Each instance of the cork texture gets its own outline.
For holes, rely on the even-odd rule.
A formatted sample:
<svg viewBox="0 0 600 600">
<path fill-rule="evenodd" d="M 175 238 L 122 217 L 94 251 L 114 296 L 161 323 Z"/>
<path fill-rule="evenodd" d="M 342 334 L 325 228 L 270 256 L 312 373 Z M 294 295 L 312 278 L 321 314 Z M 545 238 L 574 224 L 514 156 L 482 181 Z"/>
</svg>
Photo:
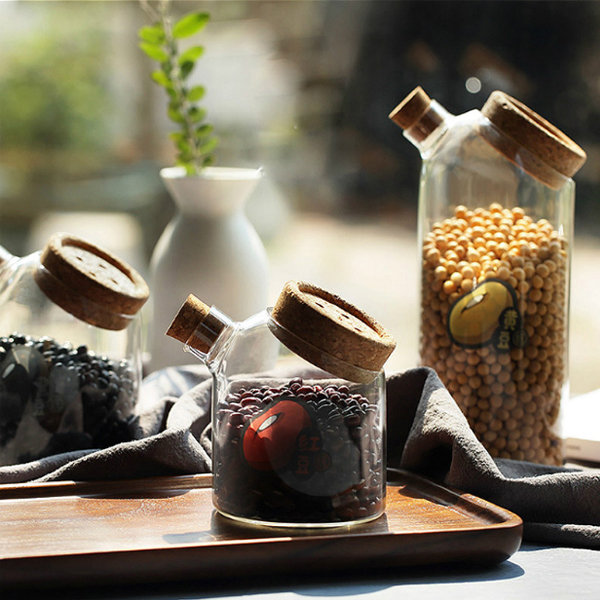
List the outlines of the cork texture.
<svg viewBox="0 0 600 600">
<path fill-rule="evenodd" d="M 204 353 L 208 353 L 212 345 L 217 338 L 224 327 L 224 323 L 210 313 L 210 307 L 191 293 L 186 299 L 175 316 L 171 324 L 166 332 L 167 335 Z"/>
<path fill-rule="evenodd" d="M 205 303 L 192 294 L 186 298 L 165 334 L 181 342 L 186 343 L 189 338 L 207 316 L 210 309 Z"/>
<path fill-rule="evenodd" d="M 362 377 L 360 371 L 379 372 L 395 347 L 395 342 L 379 323 L 359 309 L 337 296 L 308 283 L 291 281 L 286 283 L 272 311 L 272 319 L 284 329 L 278 333 L 274 331 L 281 341 L 305 359 L 335 375 L 359 382 Z M 285 337 L 286 329 L 293 336 Z"/>
<path fill-rule="evenodd" d="M 131 267 L 109 252 L 81 238 L 66 233 L 58 233 L 52 236 L 41 253 L 40 262 L 43 267 L 35 273 L 34 277 L 40 288 L 52 301 L 71 314 L 95 326 L 112 330 L 125 328 L 149 297 L 149 289 L 143 278 Z"/>
<path fill-rule="evenodd" d="M 431 100 L 420 86 L 415 89 L 400 103 L 396 107 L 389 115 L 390 119 L 403 129 L 407 129 L 414 125 L 423 115 L 430 106 Z"/>
<path fill-rule="evenodd" d="M 504 137 L 483 132 L 484 137 L 510 160 L 517 163 L 529 173 L 553 189 L 559 189 L 564 183 L 564 178 L 570 178 L 579 170 L 586 160 L 586 155 L 582 148 L 553 125 L 517 100 L 500 91 L 495 91 L 490 95 L 481 112 L 503 133 Z M 525 148 L 529 153 L 519 153 L 520 147 Z"/>
</svg>

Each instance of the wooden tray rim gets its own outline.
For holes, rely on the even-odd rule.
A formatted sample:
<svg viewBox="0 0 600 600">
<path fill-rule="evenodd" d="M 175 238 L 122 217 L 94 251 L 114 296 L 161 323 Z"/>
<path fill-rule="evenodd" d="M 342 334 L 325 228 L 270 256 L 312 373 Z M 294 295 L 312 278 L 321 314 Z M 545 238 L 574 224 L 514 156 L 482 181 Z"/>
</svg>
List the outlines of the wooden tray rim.
<svg viewBox="0 0 600 600">
<path fill-rule="evenodd" d="M 275 568 L 284 573 L 289 567 L 280 563 L 288 548 L 302 557 L 301 564 L 315 572 L 327 572 L 326 558 L 339 564 L 341 555 L 345 561 L 392 561 L 393 567 L 478 560 L 495 564 L 507 559 L 521 546 L 523 523 L 519 516 L 478 497 L 449 488 L 410 472 L 388 469 L 388 491 L 406 486 L 425 498 L 471 518 L 455 530 L 436 527 L 435 523 L 416 532 L 399 528 L 382 531 L 368 523 L 351 528 L 321 528 L 297 530 L 283 527 L 272 527 L 272 533 L 252 535 L 252 528 L 244 528 L 240 537 L 175 543 L 167 547 L 96 549 L 78 549 L 52 554 L 31 554 L 0 559 L 0 570 L 8 580 L 8 587 L 30 587 L 31 573 L 35 573 L 33 587 L 77 586 L 86 584 L 85 575 L 94 564 L 94 573 L 126 583 L 173 581 L 198 577 L 198 561 L 211 563 L 221 567 L 233 560 L 238 567 L 248 561 L 245 548 L 262 560 L 273 561 Z M 142 495 L 146 492 L 210 489 L 212 482 L 211 474 L 199 474 L 107 481 L 67 481 L 40 483 L 5 484 L 0 486 L 0 510 L 3 501 L 28 501 L 47 498 L 77 496 L 93 498 L 99 496 L 126 498 L 128 494 Z M 428 540 L 440 547 L 433 553 L 427 549 Z M 204 567 L 203 576 L 211 578 L 212 569 Z"/>
<path fill-rule="evenodd" d="M 190 490 L 212 488 L 212 473 L 201 474 L 158 476 L 146 478 L 115 480 L 88 480 L 82 481 L 70 480 L 47 482 L 30 482 L 0 485 L 0 502 L 7 500 L 24 500 L 66 496 L 90 497 L 115 493 L 121 497 L 125 494 L 159 490 L 164 491 Z M 487 515 L 496 517 L 493 522 L 482 523 L 482 528 L 488 529 L 496 527 L 522 527 L 523 521 L 517 514 L 475 495 L 457 490 L 409 471 L 389 468 L 387 472 L 387 487 L 399 485 L 398 478 L 414 482 L 422 493 L 430 489 L 430 494 L 423 494 L 438 503 L 446 499 L 444 503 L 448 508 L 474 516 Z M 335 528 L 315 528 L 302 531 L 320 532 L 328 534 L 320 537 L 329 537 L 335 533 Z M 283 527 L 273 527 L 273 531 L 286 531 L 292 539 L 297 530 Z M 474 525 L 473 529 L 465 526 L 461 531 L 476 530 L 481 528 Z M 345 530 L 347 534 L 353 534 L 351 530 Z M 355 534 L 361 534 L 358 529 Z"/>
</svg>

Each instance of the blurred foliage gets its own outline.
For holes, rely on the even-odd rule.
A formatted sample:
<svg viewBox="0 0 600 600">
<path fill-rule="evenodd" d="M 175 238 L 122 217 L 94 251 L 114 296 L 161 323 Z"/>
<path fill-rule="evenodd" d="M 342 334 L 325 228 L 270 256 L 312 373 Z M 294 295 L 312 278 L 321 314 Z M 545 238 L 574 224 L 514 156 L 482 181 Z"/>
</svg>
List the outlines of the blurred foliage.
<svg viewBox="0 0 600 600">
<path fill-rule="evenodd" d="M 3 164 L 41 176 L 47 176 L 56 165 L 69 163 L 68 171 L 86 170 L 93 162 L 93 157 L 103 156 L 109 151 L 110 129 L 107 124 L 112 107 L 106 56 L 107 34 L 90 15 L 67 14 L 63 9 L 46 12 L 42 26 L 34 24 L 26 33 L 19 35 L 17 43 L 3 45 L 0 67 L 0 95 L 2 106 L 0 121 L 0 151 Z"/>
</svg>

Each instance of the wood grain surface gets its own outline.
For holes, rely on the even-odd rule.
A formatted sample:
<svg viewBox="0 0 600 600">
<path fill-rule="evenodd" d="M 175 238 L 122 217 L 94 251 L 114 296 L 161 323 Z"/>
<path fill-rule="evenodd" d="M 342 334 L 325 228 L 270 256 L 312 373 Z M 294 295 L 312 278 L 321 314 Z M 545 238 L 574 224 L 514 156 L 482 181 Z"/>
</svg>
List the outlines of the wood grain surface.
<svg viewBox="0 0 600 600">
<path fill-rule="evenodd" d="M 406 565 L 443 563 L 459 561 L 497 563 L 506 559 L 519 549 L 522 533 L 522 521 L 518 516 L 474 496 L 454 491 L 407 473 L 394 471 L 389 473 L 386 513 L 376 521 L 352 527 L 317 529 L 295 529 L 243 526 L 216 513 L 211 502 L 211 477 L 206 475 L 171 477 L 109 482 L 64 482 L 0 486 L 0 588 L 87 584 L 92 576 L 95 582 L 126 583 L 212 579 L 248 574 L 267 565 L 271 573 L 314 573 L 356 568 L 392 568 Z"/>
</svg>

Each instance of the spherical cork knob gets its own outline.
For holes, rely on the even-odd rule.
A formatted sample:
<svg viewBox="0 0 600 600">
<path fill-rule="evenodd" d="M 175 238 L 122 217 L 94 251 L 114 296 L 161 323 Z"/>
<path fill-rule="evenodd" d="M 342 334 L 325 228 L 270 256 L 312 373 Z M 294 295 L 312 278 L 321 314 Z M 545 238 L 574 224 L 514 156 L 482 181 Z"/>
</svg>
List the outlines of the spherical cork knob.
<svg viewBox="0 0 600 600">
<path fill-rule="evenodd" d="M 400 103 L 396 107 L 389 115 L 389 118 L 403 129 L 407 129 L 414 125 L 428 110 L 431 103 L 431 99 L 419 85 Z"/>
<path fill-rule="evenodd" d="M 395 347 L 395 342 L 380 324 L 371 317 L 343 299 L 318 287 L 305 282 L 288 281 L 285 285 L 271 313 L 273 323 L 272 331 L 288 348 L 306 360 L 336 376 L 359 382 L 369 382 L 379 372 Z"/>
<path fill-rule="evenodd" d="M 41 253 L 40 258 L 41 267 L 34 274 L 35 281 L 48 298 L 65 310 L 81 320 L 98 327 L 111 330 L 125 329 L 135 314 L 139 311 L 149 297 L 149 289 L 143 278 L 131 267 L 108 251 L 79 237 L 65 233 L 57 233 L 52 236 Z"/>
<path fill-rule="evenodd" d="M 489 97 L 482 109 L 482 113 L 504 134 L 503 138 L 483 134 L 484 137 L 510 160 L 518 164 L 533 176 L 554 189 L 559 189 L 564 183 L 566 178 L 570 178 L 579 170 L 586 160 L 586 155 L 582 148 L 553 125 L 522 103 L 502 91 L 494 91 Z M 525 148 L 527 153 L 520 152 L 520 147 Z"/>
<path fill-rule="evenodd" d="M 202 352 L 206 355 L 226 325 L 220 318 L 212 313 L 210 307 L 191 293 L 183 303 L 165 334 Z"/>
</svg>

